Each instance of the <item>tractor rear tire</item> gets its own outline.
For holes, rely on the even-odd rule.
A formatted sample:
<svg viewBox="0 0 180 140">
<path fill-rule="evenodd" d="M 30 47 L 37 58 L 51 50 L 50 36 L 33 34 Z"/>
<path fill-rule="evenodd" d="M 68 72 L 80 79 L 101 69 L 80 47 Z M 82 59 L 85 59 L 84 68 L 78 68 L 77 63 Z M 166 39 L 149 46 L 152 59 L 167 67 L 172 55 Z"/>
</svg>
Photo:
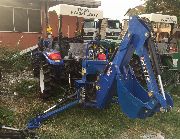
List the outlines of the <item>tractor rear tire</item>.
<svg viewBox="0 0 180 140">
<path fill-rule="evenodd" d="M 58 92 L 58 88 L 61 84 L 60 74 L 62 74 L 61 71 L 59 71 L 58 67 L 56 67 L 47 63 L 45 59 L 45 58 L 41 60 L 39 72 L 39 81 L 40 97 L 43 99 L 47 99 L 53 96 Z"/>
<path fill-rule="evenodd" d="M 39 69 L 40 71 L 39 60 L 36 58 L 34 58 L 32 62 L 33 72 L 34 77 L 38 78 L 39 76 Z"/>
<path fill-rule="evenodd" d="M 39 50 L 34 50 L 32 53 L 32 64 L 33 74 L 35 78 L 39 78 L 39 73 L 40 75 L 39 71 L 40 73 L 40 68 L 41 56 L 41 52 L 37 51 Z"/>
</svg>

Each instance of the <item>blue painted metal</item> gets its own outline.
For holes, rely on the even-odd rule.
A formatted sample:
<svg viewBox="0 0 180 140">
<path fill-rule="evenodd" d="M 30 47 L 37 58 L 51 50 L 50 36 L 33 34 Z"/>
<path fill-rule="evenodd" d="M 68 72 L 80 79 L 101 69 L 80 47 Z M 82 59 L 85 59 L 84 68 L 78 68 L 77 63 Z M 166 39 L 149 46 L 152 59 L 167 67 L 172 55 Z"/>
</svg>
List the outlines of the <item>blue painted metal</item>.
<svg viewBox="0 0 180 140">
<path fill-rule="evenodd" d="M 149 56 L 146 49 L 146 45 L 147 45 L 146 41 L 148 41 L 150 34 L 150 29 L 137 17 L 132 17 L 129 23 L 128 33 L 126 35 L 120 46 L 118 51 L 114 59 L 106 72 L 100 76 L 99 80 L 96 84 L 100 87 L 97 93 L 97 98 L 96 96 L 97 104 L 97 108 L 104 108 L 107 104 L 108 101 L 112 98 L 113 94 L 114 84 L 117 83 L 117 90 L 119 99 L 119 103 L 123 111 L 128 117 L 135 118 L 144 118 L 153 114 L 158 111 L 160 107 L 167 109 L 170 105 L 172 108 L 173 102 L 170 96 L 166 92 L 166 96 L 168 96 L 168 100 L 164 100 L 163 96 L 159 91 L 151 65 Z M 146 81 L 147 81 L 148 91 L 146 91 L 140 86 L 136 80 L 128 79 L 128 76 L 132 74 L 127 72 L 129 68 L 128 64 L 135 50 L 141 59 L 142 57 L 144 61 L 144 66 L 146 69 L 146 73 L 148 73 L 148 77 Z M 148 97 L 149 91 L 153 94 L 152 98 Z"/>
<path fill-rule="evenodd" d="M 59 51 L 52 49 L 52 41 L 54 41 L 50 38 L 46 38 L 48 39 L 41 39 L 39 40 L 38 45 L 42 48 L 44 48 L 44 51 L 40 52 L 42 51 L 37 51 L 37 52 L 40 56 L 44 56 L 47 62 L 52 65 L 59 66 L 59 65 L 63 66 L 64 64 L 63 60 L 58 61 L 60 60 L 53 60 L 49 59 L 48 55 L 52 53 L 59 53 L 61 55 Z"/>
<path fill-rule="evenodd" d="M 106 104 L 110 98 L 113 94 L 113 92 L 112 92 L 114 88 L 115 82 L 117 80 L 115 80 L 117 72 L 116 67 L 119 67 L 122 62 L 127 51 L 127 50 L 131 50 L 133 48 L 130 46 L 130 42 L 132 38 L 131 34 L 128 38 L 128 36 L 127 34 L 122 42 L 121 46 L 120 46 L 118 51 L 114 59 L 110 65 L 107 71 L 108 72 L 103 73 L 99 78 L 99 80 L 97 84 L 100 88 L 97 92 L 97 98 L 96 96 L 97 104 L 97 108 L 103 108 L 108 104 Z M 118 63 L 120 64 L 117 64 Z"/>
<path fill-rule="evenodd" d="M 70 102 L 70 103 L 59 108 L 52 111 L 50 111 L 41 115 L 37 116 L 37 117 L 32 119 L 28 122 L 27 127 L 28 129 L 32 129 L 39 128 L 42 122 L 53 116 L 54 116 L 59 113 L 64 111 L 74 106 L 79 103 L 79 100 L 74 100 L 76 101 Z"/>
<path fill-rule="evenodd" d="M 83 68 L 85 72 L 82 78 L 83 81 L 87 81 L 86 76 L 92 74 L 90 75 L 95 74 L 102 73 L 108 63 L 108 61 L 104 61 L 94 60 L 84 60 L 82 63 L 82 68 Z"/>
<path fill-rule="evenodd" d="M 89 60 L 87 55 L 85 61 L 84 59 L 82 63 L 82 67 L 84 72 L 81 80 L 76 80 L 75 85 L 77 89 L 77 100 L 57 109 L 41 115 L 31 120 L 28 124 L 28 128 L 31 129 L 39 127 L 41 122 L 46 119 L 71 107 L 81 102 L 85 106 L 95 107 L 101 109 L 106 107 L 109 103 L 116 102 L 118 96 L 118 102 L 122 110 L 128 117 L 133 118 L 145 118 L 151 116 L 156 112 L 160 111 L 160 107 L 166 110 L 170 107 L 173 107 L 173 101 L 171 97 L 168 93 L 165 93 L 166 97 L 166 101 L 163 97 L 160 91 L 153 72 L 152 67 L 147 49 L 147 43 L 150 36 L 150 30 L 147 26 L 142 20 L 135 16 L 129 22 L 129 26 L 128 31 L 125 36 L 119 47 L 117 52 L 112 62 L 95 60 Z M 130 60 L 132 57 L 133 53 L 136 53 L 140 57 L 144 71 L 146 79 L 147 86 L 147 90 L 142 87 L 135 77 L 134 73 L 129 65 Z M 81 93 L 81 89 L 86 87 L 88 84 L 92 84 L 96 86 L 96 98 L 95 102 L 90 102 L 82 101 Z M 97 81 L 87 81 L 87 76 L 90 75 L 97 75 Z"/>
<path fill-rule="evenodd" d="M 121 77 L 121 75 L 117 76 L 117 83 L 118 97 L 119 103 L 122 109 L 122 110 L 128 117 L 133 118 L 145 118 L 149 116 L 147 115 L 150 115 L 152 111 L 158 104 L 158 102 L 152 98 L 150 98 L 145 90 L 139 83 L 133 74 L 129 71 L 128 77 L 126 78 Z"/>
</svg>

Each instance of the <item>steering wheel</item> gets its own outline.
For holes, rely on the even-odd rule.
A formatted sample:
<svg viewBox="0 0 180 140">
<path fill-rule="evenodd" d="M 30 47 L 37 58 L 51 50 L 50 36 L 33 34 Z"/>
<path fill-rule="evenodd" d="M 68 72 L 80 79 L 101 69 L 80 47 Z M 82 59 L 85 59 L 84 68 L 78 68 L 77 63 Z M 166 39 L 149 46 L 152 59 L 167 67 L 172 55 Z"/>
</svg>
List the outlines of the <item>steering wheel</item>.
<svg viewBox="0 0 180 140">
<path fill-rule="evenodd" d="M 98 54 L 101 53 L 105 54 L 106 52 L 106 50 L 102 45 L 101 46 L 99 41 L 92 41 L 88 44 L 88 48 L 86 49 L 88 49 L 87 54 L 88 58 L 94 60 L 98 59 Z"/>
</svg>

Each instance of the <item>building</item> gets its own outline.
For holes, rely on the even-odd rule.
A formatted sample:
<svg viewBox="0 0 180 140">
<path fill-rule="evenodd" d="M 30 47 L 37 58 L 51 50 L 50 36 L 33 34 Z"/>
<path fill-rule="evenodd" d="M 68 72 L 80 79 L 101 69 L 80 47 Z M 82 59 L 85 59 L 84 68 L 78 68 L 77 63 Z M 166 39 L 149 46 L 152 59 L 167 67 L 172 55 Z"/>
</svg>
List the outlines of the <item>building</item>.
<svg viewBox="0 0 180 140">
<path fill-rule="evenodd" d="M 102 4 L 98 1 L 92 0 L 72 0 L 74 1 L 68 0 L 1 0 L 0 3 L 0 45 L 2 46 L 6 46 L 11 48 L 20 49 L 24 49 L 32 46 L 36 44 L 37 42 L 37 38 L 40 36 L 46 36 L 46 29 L 49 17 L 52 19 L 53 17 L 54 16 L 50 17 L 47 13 L 49 7 L 59 4 L 67 4 L 83 6 L 96 8 Z M 66 24 L 66 20 L 68 21 L 69 27 L 73 26 L 74 22 L 68 19 L 64 20 L 64 24 Z M 53 22 L 53 20 L 50 21 Z"/>
</svg>

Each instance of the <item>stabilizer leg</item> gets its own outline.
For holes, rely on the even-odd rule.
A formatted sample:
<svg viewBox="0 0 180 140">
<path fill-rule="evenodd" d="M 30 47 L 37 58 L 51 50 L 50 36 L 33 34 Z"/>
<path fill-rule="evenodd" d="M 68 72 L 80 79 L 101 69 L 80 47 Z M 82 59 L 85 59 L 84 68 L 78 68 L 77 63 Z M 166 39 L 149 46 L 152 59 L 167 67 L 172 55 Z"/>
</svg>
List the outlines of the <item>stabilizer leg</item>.
<svg viewBox="0 0 180 140">
<path fill-rule="evenodd" d="M 44 112 L 43 114 L 39 115 L 36 117 L 32 119 L 28 122 L 27 127 L 28 129 L 32 129 L 39 128 L 42 122 L 58 114 L 59 113 L 60 113 L 78 104 L 79 102 L 79 92 L 77 91 L 76 93 L 71 95 L 71 96 L 68 97 L 70 98 L 74 97 L 76 98 L 72 100 L 75 100 L 70 102 L 69 103 L 62 106 L 62 103 L 66 101 L 68 98 L 60 100 L 59 103 L 58 103 L 45 111 Z"/>
</svg>

